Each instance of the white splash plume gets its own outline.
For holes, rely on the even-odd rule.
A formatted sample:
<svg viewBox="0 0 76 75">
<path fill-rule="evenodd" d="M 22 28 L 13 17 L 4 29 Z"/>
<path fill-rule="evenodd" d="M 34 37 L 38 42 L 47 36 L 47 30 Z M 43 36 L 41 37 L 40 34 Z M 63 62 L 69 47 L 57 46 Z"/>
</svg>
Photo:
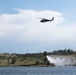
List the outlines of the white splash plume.
<svg viewBox="0 0 76 75">
<path fill-rule="evenodd" d="M 62 56 L 54 55 L 50 55 L 52 56 L 47 56 L 48 61 L 51 63 L 52 63 L 57 66 L 71 66 L 76 65 L 76 57 L 72 56 Z"/>
</svg>

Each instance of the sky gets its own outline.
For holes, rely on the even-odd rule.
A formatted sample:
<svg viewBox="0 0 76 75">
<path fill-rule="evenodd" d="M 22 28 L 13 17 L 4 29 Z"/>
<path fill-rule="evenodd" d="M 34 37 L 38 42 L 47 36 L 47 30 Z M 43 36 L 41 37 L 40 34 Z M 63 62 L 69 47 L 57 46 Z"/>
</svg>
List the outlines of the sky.
<svg viewBox="0 0 76 75">
<path fill-rule="evenodd" d="M 75 10 L 76 4 L 76 0 L 0 0 L 0 53 L 34 53 L 48 51 L 46 52 L 51 52 L 55 50 L 62 49 L 71 49 L 76 50 L 76 18 L 76 8 Z M 39 18 L 53 19 L 51 18 L 54 17 L 54 21 L 49 22 L 45 23 L 41 23 Z"/>
</svg>

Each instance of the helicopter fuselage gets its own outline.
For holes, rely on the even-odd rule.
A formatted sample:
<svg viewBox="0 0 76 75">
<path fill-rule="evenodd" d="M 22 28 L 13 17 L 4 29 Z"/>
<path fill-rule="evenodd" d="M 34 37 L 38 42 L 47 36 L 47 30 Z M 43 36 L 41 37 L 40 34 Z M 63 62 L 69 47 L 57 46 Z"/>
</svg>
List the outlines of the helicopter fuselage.
<svg viewBox="0 0 76 75">
<path fill-rule="evenodd" d="M 54 16 L 51 20 L 43 18 L 40 22 L 44 23 L 45 22 L 49 22 L 54 20 Z"/>
<path fill-rule="evenodd" d="M 52 20 L 43 19 L 39 22 L 47 22 Z"/>
</svg>

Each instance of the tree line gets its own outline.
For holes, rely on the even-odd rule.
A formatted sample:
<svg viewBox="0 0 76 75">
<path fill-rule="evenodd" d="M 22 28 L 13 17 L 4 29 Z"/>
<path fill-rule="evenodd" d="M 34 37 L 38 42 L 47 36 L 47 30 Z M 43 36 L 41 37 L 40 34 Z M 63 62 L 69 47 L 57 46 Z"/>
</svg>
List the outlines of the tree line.
<svg viewBox="0 0 76 75">
<path fill-rule="evenodd" d="M 48 55 L 69 55 L 76 54 L 76 51 L 75 51 L 71 49 L 63 49 L 65 50 L 57 49 L 59 50 L 54 50 L 51 52 L 43 51 L 45 52 L 35 53 L 28 53 L 22 54 L 12 53 L 14 54 L 7 53 L 3 53 L 2 57 L 1 55 L 0 58 L 1 59 L 6 58 L 6 56 L 11 55 L 11 56 L 15 55 L 17 57 L 27 57 L 25 58 L 30 57 L 42 57 Z"/>
<path fill-rule="evenodd" d="M 0 60 L 7 60 L 8 66 L 10 64 L 14 64 L 19 61 L 19 60 L 23 62 L 24 61 L 26 60 L 28 63 L 28 59 L 30 62 L 32 60 L 36 62 L 35 64 L 37 65 L 40 64 L 45 64 L 49 65 L 50 64 L 46 57 L 48 55 L 71 55 L 75 54 L 76 56 L 76 51 L 75 51 L 71 49 L 63 49 L 65 50 L 57 49 L 59 50 L 54 50 L 51 52 L 43 51 L 45 52 L 35 53 L 28 53 L 22 54 L 12 53 L 14 54 L 6 53 L 0 54 Z"/>
</svg>

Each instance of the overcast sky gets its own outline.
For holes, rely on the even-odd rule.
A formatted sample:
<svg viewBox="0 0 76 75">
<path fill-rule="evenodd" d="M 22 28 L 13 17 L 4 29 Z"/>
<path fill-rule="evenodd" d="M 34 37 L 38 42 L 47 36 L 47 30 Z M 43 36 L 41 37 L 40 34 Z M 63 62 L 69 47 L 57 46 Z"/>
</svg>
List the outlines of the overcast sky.
<svg viewBox="0 0 76 75">
<path fill-rule="evenodd" d="M 71 49 L 76 50 L 76 17 L 76 8 L 75 10 L 76 4 L 76 0 L 0 0 L 0 53 L 33 53 L 46 51 L 50 52 L 54 50 L 63 49 Z M 40 20 L 42 20 L 37 18 L 41 17 L 39 18 L 43 18 L 52 19 L 50 18 L 55 17 L 54 21 L 45 23 L 41 23 Z M 46 48 L 47 46 L 47 50 Z"/>
</svg>

